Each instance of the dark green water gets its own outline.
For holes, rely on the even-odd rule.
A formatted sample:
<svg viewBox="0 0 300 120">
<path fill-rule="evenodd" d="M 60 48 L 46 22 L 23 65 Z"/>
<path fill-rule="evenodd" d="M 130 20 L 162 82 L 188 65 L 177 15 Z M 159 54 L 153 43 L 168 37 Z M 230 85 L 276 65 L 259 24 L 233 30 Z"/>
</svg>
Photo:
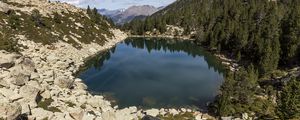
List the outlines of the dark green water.
<svg viewBox="0 0 300 120">
<path fill-rule="evenodd" d="M 205 107 L 207 103 L 212 102 L 218 93 L 219 88 L 223 81 L 222 67 L 218 60 L 212 55 L 190 41 L 178 41 L 170 39 L 154 38 L 130 38 L 121 43 L 109 51 L 103 53 L 87 62 L 86 69 L 79 74 L 80 76 L 88 86 L 90 91 L 96 94 L 108 94 L 116 100 L 119 107 L 138 106 L 146 108 L 175 107 L 196 107 L 201 108 Z"/>
</svg>

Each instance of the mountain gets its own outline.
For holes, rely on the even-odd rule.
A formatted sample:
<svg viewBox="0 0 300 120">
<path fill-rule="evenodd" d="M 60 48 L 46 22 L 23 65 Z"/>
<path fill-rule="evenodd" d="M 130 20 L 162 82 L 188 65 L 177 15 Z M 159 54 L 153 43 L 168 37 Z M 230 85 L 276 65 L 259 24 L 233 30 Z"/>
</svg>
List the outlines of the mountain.
<svg viewBox="0 0 300 120">
<path fill-rule="evenodd" d="M 147 16 L 151 15 L 156 12 L 162 9 L 163 7 L 156 8 L 156 7 L 148 5 L 144 5 L 140 6 L 132 6 L 127 9 L 108 10 L 106 9 L 99 9 L 98 12 L 110 18 L 115 22 L 113 23 L 119 24 L 123 24 L 129 22 L 135 18 L 136 17 L 138 17 L 140 19 L 145 18 Z"/>
<path fill-rule="evenodd" d="M 126 10 L 124 9 L 111 10 L 105 9 L 99 9 L 98 11 L 99 13 L 108 17 L 110 17 L 120 14 Z"/>
</svg>

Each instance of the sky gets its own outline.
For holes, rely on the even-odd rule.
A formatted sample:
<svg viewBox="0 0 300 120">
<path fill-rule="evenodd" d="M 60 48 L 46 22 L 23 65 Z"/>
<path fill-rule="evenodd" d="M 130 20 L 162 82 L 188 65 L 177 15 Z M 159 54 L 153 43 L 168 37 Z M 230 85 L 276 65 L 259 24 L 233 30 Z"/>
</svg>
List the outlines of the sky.
<svg viewBox="0 0 300 120">
<path fill-rule="evenodd" d="M 152 5 L 156 7 L 159 7 L 168 5 L 177 0 L 50 0 L 53 1 L 57 1 L 66 2 L 75 5 L 79 7 L 86 8 L 89 4 L 91 8 L 92 7 L 95 7 L 99 9 L 105 8 L 106 9 L 112 10 L 124 8 L 127 8 L 134 5 Z"/>
</svg>

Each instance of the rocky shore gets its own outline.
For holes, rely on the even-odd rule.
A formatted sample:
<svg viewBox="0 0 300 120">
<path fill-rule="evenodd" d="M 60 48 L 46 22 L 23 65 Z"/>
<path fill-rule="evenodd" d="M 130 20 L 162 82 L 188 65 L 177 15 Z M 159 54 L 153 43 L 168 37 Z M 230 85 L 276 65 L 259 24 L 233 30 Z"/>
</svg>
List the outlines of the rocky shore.
<svg viewBox="0 0 300 120">
<path fill-rule="evenodd" d="M 147 115 L 153 116 L 176 115 L 187 113 L 194 115 L 197 120 L 208 118 L 211 116 L 187 109 L 182 108 L 181 110 L 171 109 L 161 109 L 139 110 L 135 106 L 119 110 L 117 106 L 111 106 L 110 102 L 106 100 L 103 96 L 93 95 L 87 92 L 87 87 L 82 81 L 82 80 L 73 76 L 83 64 L 85 60 L 101 51 L 108 49 L 125 39 L 128 36 L 119 30 L 112 30 L 116 37 L 110 40 L 103 46 L 96 44 L 83 44 L 81 49 L 76 49 L 71 45 L 64 42 L 58 42 L 51 45 L 44 45 L 27 40 L 24 36 L 19 35 L 19 44 L 23 46 L 20 53 L 9 53 L 4 51 L 0 51 L 0 119 L 10 120 L 18 118 L 27 118 L 30 120 L 42 120 L 46 119 L 53 120 L 61 120 L 65 119 L 72 120 L 125 120 L 140 119 Z"/>
</svg>

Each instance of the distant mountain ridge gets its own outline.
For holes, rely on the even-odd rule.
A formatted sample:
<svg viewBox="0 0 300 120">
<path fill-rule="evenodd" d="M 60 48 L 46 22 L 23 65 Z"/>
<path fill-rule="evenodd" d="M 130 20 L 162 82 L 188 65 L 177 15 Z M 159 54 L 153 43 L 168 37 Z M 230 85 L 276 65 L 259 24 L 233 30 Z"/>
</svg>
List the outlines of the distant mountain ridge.
<svg viewBox="0 0 300 120">
<path fill-rule="evenodd" d="M 108 10 L 106 9 L 99 9 L 98 12 L 112 19 L 114 23 L 119 24 L 123 24 L 129 22 L 135 18 L 138 17 L 140 19 L 142 19 L 146 17 L 147 16 L 149 16 L 164 8 L 165 7 L 159 7 L 157 8 L 153 6 L 149 5 L 143 5 L 141 6 L 132 6 L 127 9 Z"/>
</svg>

